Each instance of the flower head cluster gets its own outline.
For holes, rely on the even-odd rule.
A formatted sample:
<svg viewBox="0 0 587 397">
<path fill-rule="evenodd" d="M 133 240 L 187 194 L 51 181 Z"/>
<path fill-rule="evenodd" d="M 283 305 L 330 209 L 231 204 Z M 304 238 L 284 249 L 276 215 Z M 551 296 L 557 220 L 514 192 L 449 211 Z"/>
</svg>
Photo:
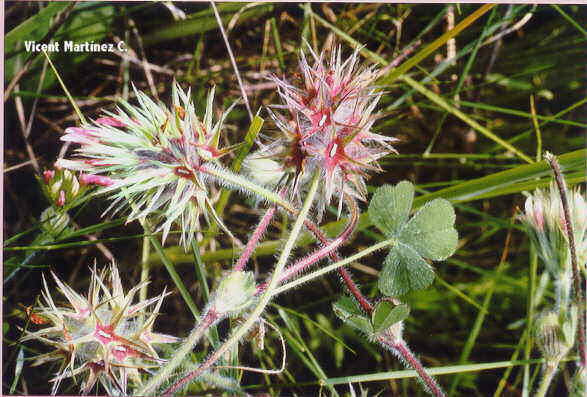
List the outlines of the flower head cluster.
<svg viewBox="0 0 587 397">
<path fill-rule="evenodd" d="M 73 160 L 59 159 L 57 166 L 86 173 L 86 178 L 100 178 L 107 174 L 112 182 L 101 191 L 112 192 L 114 201 L 110 207 L 122 208 L 130 204 L 132 210 L 128 221 L 143 217 L 159 210 L 161 222 L 158 230 L 163 230 L 164 241 L 174 221 L 180 221 L 182 232 L 181 241 L 186 248 L 199 227 L 199 217 L 202 213 L 208 221 L 210 214 L 223 226 L 213 210 L 209 197 L 209 192 L 201 168 L 204 163 L 215 163 L 228 149 L 219 149 L 219 141 L 222 125 L 230 109 L 223 113 L 219 121 L 213 124 L 213 107 L 214 89 L 209 93 L 205 115 L 201 121 L 196 114 L 194 105 L 190 97 L 190 91 L 184 92 L 177 83 L 173 88 L 173 107 L 169 109 L 161 103 L 156 103 L 143 93 L 134 89 L 140 106 L 135 106 L 123 101 L 116 113 L 105 112 L 106 116 L 81 126 L 68 128 L 61 140 L 79 144 L 77 151 L 79 158 Z"/>
<path fill-rule="evenodd" d="M 359 57 L 358 48 L 344 63 L 340 46 L 331 52 L 329 60 L 325 62 L 325 51 L 317 56 L 308 45 L 314 63 L 311 67 L 302 51 L 300 57 L 301 78 L 296 84 L 274 76 L 270 78 L 277 84 L 282 104 L 269 107 L 270 115 L 283 136 L 263 147 L 251 156 L 276 161 L 274 168 L 283 173 L 282 181 L 293 185 L 291 192 L 296 193 L 315 171 L 321 172 L 324 181 L 319 206 L 320 214 L 335 194 L 341 197 L 344 193 L 364 201 L 367 193 L 365 181 L 368 171 L 380 171 L 376 160 L 395 150 L 388 144 L 396 139 L 372 133 L 371 128 L 377 117 L 373 112 L 382 94 L 372 85 L 378 74 L 374 67 L 358 68 Z"/>
<path fill-rule="evenodd" d="M 553 182 L 548 191 L 537 189 L 535 193 L 527 198 L 525 204 L 525 212 L 520 218 L 527 227 L 530 237 L 546 267 L 554 278 L 559 278 L 560 274 L 570 269 L 570 258 L 568 236 L 562 203 L 557 187 Z M 567 192 L 571 221 L 579 264 L 583 264 L 587 259 L 587 206 L 584 198 L 579 189 Z"/>
<path fill-rule="evenodd" d="M 126 395 L 130 388 L 135 388 L 141 384 L 141 373 L 158 367 L 165 361 L 158 357 L 153 344 L 177 342 L 177 338 L 167 335 L 153 332 L 153 326 L 166 292 L 156 297 L 142 301 L 133 304 L 134 296 L 143 284 L 137 285 L 125 294 L 117 268 L 114 264 L 99 272 L 94 265 L 87 295 L 83 297 L 52 274 L 59 290 L 70 304 L 66 307 L 56 306 L 44 277 L 43 305 L 35 309 L 36 322 L 48 325 L 35 332 L 27 331 L 21 341 L 38 340 L 51 346 L 56 350 L 37 356 L 33 364 L 35 366 L 61 359 L 61 366 L 58 373 L 52 380 L 53 385 L 52 394 L 56 394 L 62 380 L 70 377 L 83 379 L 80 392 L 87 395 L 98 381 L 109 395 Z M 155 305 L 149 314 L 145 309 L 152 305 Z"/>
</svg>

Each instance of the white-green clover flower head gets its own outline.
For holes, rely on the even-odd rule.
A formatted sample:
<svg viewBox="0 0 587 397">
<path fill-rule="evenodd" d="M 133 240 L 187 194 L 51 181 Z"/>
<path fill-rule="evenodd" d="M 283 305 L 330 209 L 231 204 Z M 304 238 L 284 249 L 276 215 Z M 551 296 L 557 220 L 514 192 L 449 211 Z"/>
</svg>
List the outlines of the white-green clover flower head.
<svg viewBox="0 0 587 397">
<path fill-rule="evenodd" d="M 106 176 L 112 182 L 101 190 L 114 200 L 110 208 L 131 208 L 128 222 L 158 212 L 160 221 L 158 229 L 163 231 L 164 241 L 173 224 L 176 220 L 181 226 L 181 242 L 186 250 L 199 227 L 199 219 L 202 214 L 208 221 L 211 216 L 227 231 L 216 215 L 211 203 L 208 178 L 201 170 L 205 165 L 216 166 L 219 158 L 231 149 L 220 149 L 220 136 L 223 124 L 232 107 L 223 113 L 218 121 L 214 122 L 213 111 L 214 89 L 208 95 L 205 114 L 202 119 L 198 117 L 189 90 L 185 93 L 177 83 L 173 86 L 171 107 L 155 102 L 144 93 L 134 89 L 139 105 L 132 105 L 124 100 L 114 113 L 106 111 L 104 116 L 81 126 L 67 128 L 61 140 L 78 144 L 75 158 L 59 160 L 56 165 L 71 170 L 79 171 L 95 177 Z"/>
</svg>

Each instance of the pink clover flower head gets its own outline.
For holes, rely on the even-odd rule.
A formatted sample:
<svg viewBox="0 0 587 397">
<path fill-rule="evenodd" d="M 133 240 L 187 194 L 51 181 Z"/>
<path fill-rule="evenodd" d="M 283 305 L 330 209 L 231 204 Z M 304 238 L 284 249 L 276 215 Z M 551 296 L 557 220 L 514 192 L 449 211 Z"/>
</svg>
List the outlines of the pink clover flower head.
<svg viewBox="0 0 587 397">
<path fill-rule="evenodd" d="M 323 181 L 318 208 L 319 218 L 333 196 L 339 196 L 339 214 L 343 195 L 347 195 L 356 199 L 365 200 L 367 193 L 365 181 L 371 171 L 381 171 L 376 160 L 396 150 L 389 144 L 397 139 L 375 133 L 370 130 L 378 117 L 374 111 L 382 95 L 373 84 L 378 75 L 375 66 L 358 67 L 360 47 L 356 49 L 350 57 L 343 61 L 341 46 L 336 47 L 327 58 L 325 50 L 318 56 L 307 44 L 313 62 L 311 66 L 303 52 L 301 52 L 299 65 L 302 78 L 294 82 L 274 76 L 270 77 L 277 85 L 282 104 L 270 106 L 268 110 L 270 115 L 282 136 L 264 146 L 251 156 L 271 158 L 281 163 L 285 177 L 281 179 L 292 186 L 290 193 L 296 193 L 316 170 L 321 172 Z"/>
<path fill-rule="evenodd" d="M 185 93 L 176 82 L 172 91 L 172 106 L 168 107 L 161 103 L 156 103 L 144 93 L 134 88 L 139 106 L 132 105 L 125 101 L 113 112 L 104 111 L 105 115 L 81 127 L 68 128 L 61 140 L 78 144 L 77 157 L 70 159 L 63 159 L 58 162 L 59 166 L 84 173 L 83 182 L 102 185 L 101 193 L 109 193 L 113 202 L 109 209 L 120 210 L 132 203 L 132 210 L 128 218 L 128 222 L 159 211 L 158 231 L 162 230 L 164 241 L 175 221 L 181 224 L 181 243 L 187 249 L 196 231 L 200 229 L 200 214 L 208 220 L 210 214 L 219 222 L 210 201 L 208 187 L 200 168 L 205 164 L 218 165 L 218 159 L 231 149 L 219 149 L 221 127 L 226 117 L 236 102 L 213 123 L 213 112 L 214 88 L 209 93 L 204 117 L 199 119 L 189 90 Z"/>
<path fill-rule="evenodd" d="M 568 236 L 568 231 L 566 226 L 563 208 L 558 188 L 553 182 L 547 191 L 538 189 L 532 194 L 528 196 L 525 202 L 525 212 L 519 218 L 525 226 L 532 242 L 536 247 L 541 258 L 553 277 L 557 278 L 561 273 L 570 269 L 570 260 Z M 578 188 L 571 191 L 567 190 L 567 198 L 569 202 L 570 216 L 578 259 L 578 263 L 584 264 L 587 259 L 587 207 L 584 196 Z"/>
<path fill-rule="evenodd" d="M 155 348 L 157 344 L 178 342 L 176 337 L 154 332 L 153 327 L 164 298 L 170 293 L 164 292 L 156 297 L 133 303 L 135 296 L 143 284 L 139 284 L 125 293 L 116 265 L 113 264 L 99 271 L 94 264 L 87 294 L 81 295 L 51 272 L 57 286 L 57 290 L 66 298 L 67 304 L 59 307 L 53 299 L 49 286 L 43 276 L 42 305 L 33 309 L 38 323 L 46 326 L 34 332 L 26 331 L 21 341 L 36 340 L 50 345 L 54 350 L 36 357 L 32 365 L 36 366 L 55 361 L 62 361 L 59 371 L 52 380 L 52 394 L 56 394 L 62 381 L 68 378 L 81 379 L 80 392 L 86 395 L 100 382 L 108 395 L 127 395 L 141 385 L 140 372 L 154 370 L 166 361 L 160 358 Z"/>
</svg>

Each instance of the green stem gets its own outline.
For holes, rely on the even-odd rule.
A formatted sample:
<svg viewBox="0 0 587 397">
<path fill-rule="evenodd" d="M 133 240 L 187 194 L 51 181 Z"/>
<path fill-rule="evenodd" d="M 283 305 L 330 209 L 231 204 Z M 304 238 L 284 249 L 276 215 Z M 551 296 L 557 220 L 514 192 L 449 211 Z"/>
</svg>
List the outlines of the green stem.
<svg viewBox="0 0 587 397">
<path fill-rule="evenodd" d="M 194 258 L 195 272 L 199 282 L 202 289 L 203 297 L 206 304 L 210 301 L 210 293 L 208 284 L 205 276 L 204 265 L 201 258 L 199 245 L 195 239 L 192 239 L 191 244 Z M 210 330 L 209 337 L 213 347 L 216 348 L 219 344 L 219 337 L 218 332 L 216 326 L 212 325 Z"/>
<path fill-rule="evenodd" d="M 142 286 L 140 289 L 139 294 L 140 301 L 143 301 L 147 299 L 148 291 L 148 286 L 147 282 L 149 278 L 150 268 L 150 263 L 149 259 L 150 255 L 150 246 L 148 237 L 143 237 L 142 246 L 141 269 L 141 274 L 140 279 Z"/>
<path fill-rule="evenodd" d="M 152 232 L 146 222 L 143 222 L 142 225 L 145 231 L 149 235 L 148 237 L 151 243 L 157 252 L 162 261 L 184 300 L 188 306 L 195 318 L 198 318 L 199 312 L 196 305 L 184 284 L 182 279 L 177 272 L 174 265 L 166 255 L 158 239 L 153 236 Z"/>
<path fill-rule="evenodd" d="M 183 281 L 175 269 L 174 264 L 169 259 L 165 253 L 161 244 L 154 236 L 148 221 L 144 218 L 140 218 L 139 221 L 145 232 L 149 240 L 155 249 L 168 272 L 180 292 L 180 293 L 196 319 L 198 318 L 200 314 L 192 298 L 184 284 Z M 134 212 L 136 209 L 136 205 L 132 200 L 128 199 L 128 195 L 126 190 L 123 186 L 122 191 Z"/>
<path fill-rule="evenodd" d="M 230 338 L 211 355 L 203 364 L 165 391 L 164 394 L 170 394 L 175 392 L 192 379 L 198 377 L 203 372 L 210 368 L 214 363 L 243 338 L 259 318 L 265 309 L 271 298 L 286 264 L 290 254 L 295 244 L 314 199 L 320 181 L 319 172 L 314 174 L 311 186 L 302 208 L 281 254 L 266 291 L 262 294 L 256 307 L 248 316 L 247 320 L 232 334 Z M 140 392 L 138 394 L 145 394 Z"/>
<path fill-rule="evenodd" d="M 237 187 L 253 193 L 263 198 L 269 202 L 279 205 L 289 212 L 294 213 L 295 210 L 292 204 L 280 197 L 278 193 L 269 190 L 252 182 L 241 176 L 233 173 L 223 168 L 209 164 L 205 164 L 200 167 L 200 171 L 218 179 L 221 183 L 223 182 L 231 184 Z"/>
<path fill-rule="evenodd" d="M 83 114 L 67 88 L 61 77 L 59 73 L 52 62 L 46 51 L 42 50 L 43 53 L 55 74 L 61 86 L 69 100 L 77 115 L 81 123 L 81 124 L 85 124 L 86 120 Z"/>
<path fill-rule="evenodd" d="M 287 291 L 300 285 L 346 265 L 356 261 L 365 256 L 369 255 L 374 252 L 381 249 L 392 246 L 396 243 L 396 239 L 389 239 L 378 243 L 357 253 L 354 255 L 322 268 L 281 286 L 273 291 L 273 296 Z"/>
<path fill-rule="evenodd" d="M 554 4 L 550 5 L 557 10 L 561 15 L 564 18 L 572 24 L 583 36 L 587 36 L 587 31 L 578 23 L 562 10 L 558 5 Z"/>
<path fill-rule="evenodd" d="M 558 366 L 557 364 L 553 365 L 550 363 L 545 364 L 542 380 L 539 387 L 536 392 L 535 397 L 545 397 L 554 376 L 556 372 Z"/>
<path fill-rule="evenodd" d="M 181 364 L 187 354 L 191 352 L 193 348 L 205 333 L 219 318 L 218 314 L 211 308 L 184 341 L 182 345 L 175 351 L 172 357 L 135 395 L 142 396 L 153 394 L 154 389 L 158 387 L 169 378 L 174 370 Z"/>
</svg>

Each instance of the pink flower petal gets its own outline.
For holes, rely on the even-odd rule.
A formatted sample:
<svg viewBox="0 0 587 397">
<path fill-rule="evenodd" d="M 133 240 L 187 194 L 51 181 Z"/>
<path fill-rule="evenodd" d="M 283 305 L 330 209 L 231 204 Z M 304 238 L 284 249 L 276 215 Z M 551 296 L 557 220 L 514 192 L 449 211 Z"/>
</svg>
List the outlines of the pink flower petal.
<svg viewBox="0 0 587 397">
<path fill-rule="evenodd" d="M 56 204 L 58 207 L 62 207 L 65 203 L 65 191 L 63 190 L 61 190 L 59 194 L 59 198 L 57 199 Z"/>
<path fill-rule="evenodd" d="M 115 182 L 114 180 L 108 177 L 99 175 L 87 174 L 81 174 L 79 178 L 80 184 L 85 185 L 94 184 L 102 186 L 110 186 L 114 184 Z"/>
<path fill-rule="evenodd" d="M 126 127 L 126 124 L 115 118 L 111 117 L 100 117 L 95 121 L 96 123 L 108 126 L 117 127 Z"/>
<path fill-rule="evenodd" d="M 49 184 L 50 180 L 54 177 L 55 173 L 55 171 L 53 170 L 47 170 L 43 172 L 43 176 L 46 184 Z"/>
</svg>

